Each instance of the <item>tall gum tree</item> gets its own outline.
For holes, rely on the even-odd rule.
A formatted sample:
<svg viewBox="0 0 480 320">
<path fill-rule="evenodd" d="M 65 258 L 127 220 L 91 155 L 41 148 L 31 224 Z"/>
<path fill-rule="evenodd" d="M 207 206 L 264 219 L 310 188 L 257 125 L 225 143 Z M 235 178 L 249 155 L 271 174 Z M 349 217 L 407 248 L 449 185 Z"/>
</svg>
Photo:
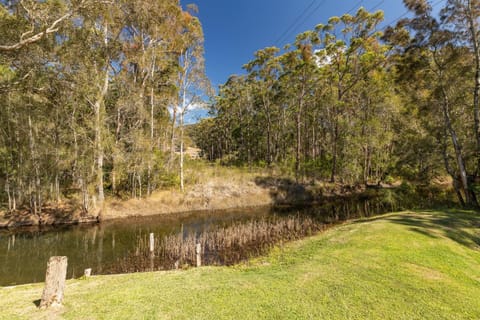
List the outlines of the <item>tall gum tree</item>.
<svg viewBox="0 0 480 320">
<path fill-rule="evenodd" d="M 375 29 L 383 19 L 383 12 L 370 13 L 361 7 L 354 16 L 347 14 L 340 17 L 331 17 L 327 25 L 319 25 L 315 28 L 321 40 L 321 44 L 318 50 L 323 67 L 326 71 L 335 99 L 331 107 L 331 119 L 332 123 L 331 130 L 332 141 L 331 145 L 332 161 L 330 181 L 335 182 L 338 171 L 339 163 L 342 159 L 343 147 L 342 135 L 346 124 L 345 120 L 348 113 L 348 109 L 352 107 L 351 94 L 363 80 L 369 77 L 371 72 L 384 62 L 382 58 L 385 53 L 385 49 L 379 42 L 381 34 Z M 374 60 L 374 63 L 362 63 Z"/>
<path fill-rule="evenodd" d="M 465 27 L 466 20 L 461 22 L 447 19 L 445 15 L 439 19 L 433 15 L 433 9 L 429 2 L 424 0 L 405 0 L 405 6 L 415 14 L 413 18 L 400 21 L 395 28 L 389 29 L 387 33 L 389 41 L 398 48 L 404 63 L 399 64 L 400 73 L 409 77 L 405 82 L 418 80 L 413 87 L 410 96 L 415 96 L 426 105 L 425 109 L 436 118 L 438 122 L 424 124 L 433 136 L 437 136 L 446 171 L 452 176 L 453 184 L 460 203 L 464 203 L 469 206 L 478 206 L 469 172 L 476 172 L 470 165 L 470 141 L 477 141 L 477 122 L 475 114 L 475 108 L 470 108 L 471 116 L 467 116 L 465 99 L 469 90 L 465 90 L 466 79 L 471 73 L 468 61 L 474 61 L 474 53 L 465 49 L 464 42 L 457 39 L 455 23 Z M 450 149 L 453 149 L 453 156 L 450 155 Z"/>
<path fill-rule="evenodd" d="M 272 141 L 273 134 L 272 130 L 274 119 L 272 119 L 274 116 L 275 110 L 273 110 L 275 106 L 275 92 L 274 88 L 277 82 L 281 68 L 280 60 L 275 56 L 280 50 L 274 46 L 257 51 L 255 54 L 255 59 L 243 66 L 252 78 L 253 89 L 258 91 L 256 95 L 260 96 L 260 104 L 262 107 L 266 120 L 267 137 L 266 142 L 266 161 L 269 166 L 273 160 Z"/>
<path fill-rule="evenodd" d="M 182 43 L 178 40 L 185 37 L 183 11 L 177 0 L 141 1 L 96 1 L 88 0 L 56 1 L 25 1 L 0 1 L 0 128 L 2 135 L 0 139 L 0 182 L 2 191 L 0 199 L 9 211 L 30 209 L 33 213 L 41 213 L 46 205 L 71 205 L 87 213 L 100 210 L 102 200 L 115 188 L 114 194 L 122 195 L 136 188 L 136 195 L 140 195 L 146 180 L 148 193 L 161 185 L 162 157 L 162 144 L 167 131 L 163 126 L 168 122 L 167 107 L 176 95 L 173 89 L 175 82 L 174 72 Z M 135 172 L 136 185 L 124 178 L 123 172 Z M 127 36 L 129 28 L 137 30 L 139 36 Z M 114 184 L 115 173 L 119 173 Z"/>
<path fill-rule="evenodd" d="M 307 31 L 297 36 L 292 50 L 282 55 L 280 59 L 284 67 L 284 72 L 280 75 L 281 85 L 286 93 L 291 96 L 289 103 L 293 112 L 295 120 L 295 138 L 296 142 L 295 151 L 295 176 L 297 181 L 305 176 L 301 171 L 301 163 L 303 162 L 302 143 L 302 127 L 304 127 L 305 113 L 305 109 L 311 96 L 311 92 L 315 87 L 315 74 L 317 71 L 316 62 L 313 50 L 318 41 L 317 35 L 311 31 Z"/>
<path fill-rule="evenodd" d="M 146 180 L 146 192 L 148 196 L 161 183 L 156 176 L 159 170 L 158 154 L 164 150 L 160 147 L 163 131 L 162 125 L 166 114 L 166 106 L 172 103 L 174 80 L 174 66 L 178 58 L 177 47 L 178 31 L 182 22 L 183 12 L 176 1 L 172 0 L 164 1 L 154 1 L 137 0 L 124 2 L 125 9 L 129 13 L 123 33 L 125 52 L 125 56 L 122 62 L 122 75 L 125 79 L 122 91 L 122 99 L 116 106 L 117 119 L 114 125 L 116 133 L 114 146 L 115 152 L 111 177 L 112 187 L 116 186 L 122 171 L 127 171 L 138 191 L 134 191 L 135 196 L 142 194 L 143 185 Z M 122 111 L 128 109 L 132 105 L 136 105 L 140 111 L 136 113 L 139 117 L 135 130 L 141 131 L 148 127 L 144 133 L 148 135 L 148 140 L 130 138 L 136 141 L 136 145 L 138 157 L 132 160 L 132 164 L 126 164 L 126 160 L 121 155 L 121 149 L 125 147 L 126 138 L 121 135 L 122 129 L 128 122 Z M 146 174 L 143 173 L 146 165 Z"/>
<path fill-rule="evenodd" d="M 454 31 L 453 35 L 459 42 L 468 46 L 472 53 L 474 58 L 474 73 L 471 80 L 473 84 L 472 87 L 473 96 L 472 104 L 475 134 L 477 146 L 476 154 L 477 160 L 477 166 L 474 172 L 474 178 L 478 177 L 480 173 L 480 1 L 476 0 L 448 0 L 445 7 L 441 11 L 441 21 L 449 30 L 450 28 Z"/>
<path fill-rule="evenodd" d="M 106 3 L 108 1 L 77 0 L 69 1 L 34 1 L 20 0 L 18 1 L 1 1 L 5 4 L 0 7 L 0 14 L 2 20 L 6 18 L 15 24 L 18 29 L 13 28 L 4 33 L 9 39 L 1 39 L 0 46 L 0 52 L 14 52 L 32 44 L 39 42 L 47 37 L 51 37 L 58 33 L 61 28 L 72 18 L 81 11 L 93 7 L 93 4 Z M 13 33 L 8 31 L 14 31 Z"/>
<path fill-rule="evenodd" d="M 184 166 L 184 122 L 186 113 L 194 106 L 201 106 L 202 102 L 202 95 L 209 90 L 209 83 L 205 73 L 204 56 L 204 40 L 202 27 L 198 18 L 192 15 L 197 9 L 193 6 L 187 11 L 183 12 L 180 36 L 178 40 L 179 52 L 178 58 L 176 86 L 178 91 L 178 97 L 176 105 L 173 108 L 173 126 L 176 121 L 175 116 L 178 111 L 178 123 L 180 134 L 179 138 L 180 148 L 180 162 L 179 160 L 180 187 L 183 192 L 185 187 Z"/>
</svg>

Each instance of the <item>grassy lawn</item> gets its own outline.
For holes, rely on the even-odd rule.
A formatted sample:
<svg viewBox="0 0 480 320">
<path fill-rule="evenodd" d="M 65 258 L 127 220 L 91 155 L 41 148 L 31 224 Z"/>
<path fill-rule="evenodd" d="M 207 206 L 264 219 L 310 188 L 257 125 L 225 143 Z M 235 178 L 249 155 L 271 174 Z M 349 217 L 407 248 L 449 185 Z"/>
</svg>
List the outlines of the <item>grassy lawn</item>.
<svg viewBox="0 0 480 320">
<path fill-rule="evenodd" d="M 371 219 L 358 221 L 336 227 L 316 236 L 274 249 L 269 255 L 235 267 L 208 267 L 183 271 L 95 277 L 85 280 L 68 281 L 63 308 L 38 311 L 33 302 L 40 298 L 44 284 L 39 284 L 0 289 L 1 319 L 53 319 L 57 318 L 78 319 L 349 319 L 480 319 L 480 214 L 466 211 L 452 210 L 395 213 Z"/>
</svg>

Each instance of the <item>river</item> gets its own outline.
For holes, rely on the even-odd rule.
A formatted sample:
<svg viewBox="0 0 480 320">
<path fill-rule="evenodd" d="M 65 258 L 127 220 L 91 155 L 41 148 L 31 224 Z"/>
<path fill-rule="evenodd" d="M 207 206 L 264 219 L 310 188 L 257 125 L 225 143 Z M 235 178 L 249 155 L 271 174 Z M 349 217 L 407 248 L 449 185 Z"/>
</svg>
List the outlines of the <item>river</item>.
<svg viewBox="0 0 480 320">
<path fill-rule="evenodd" d="M 316 206 L 301 208 L 260 208 L 188 213 L 171 215 L 162 215 L 107 221 L 100 224 L 42 228 L 41 227 L 0 231 L 0 286 L 7 286 L 44 281 L 46 264 L 50 256 L 64 255 L 68 257 L 68 278 L 75 278 L 83 275 L 84 269 L 92 268 L 92 274 L 105 274 L 112 273 L 112 267 L 121 261 L 125 264 L 126 258 L 138 249 L 138 240 L 144 238 L 151 232 L 159 239 L 172 235 L 179 235 L 185 237 L 217 228 L 242 224 L 275 216 L 277 220 L 291 216 L 312 218 L 324 225 L 332 225 L 341 221 L 386 213 L 399 208 L 379 196 L 335 199 Z"/>
</svg>

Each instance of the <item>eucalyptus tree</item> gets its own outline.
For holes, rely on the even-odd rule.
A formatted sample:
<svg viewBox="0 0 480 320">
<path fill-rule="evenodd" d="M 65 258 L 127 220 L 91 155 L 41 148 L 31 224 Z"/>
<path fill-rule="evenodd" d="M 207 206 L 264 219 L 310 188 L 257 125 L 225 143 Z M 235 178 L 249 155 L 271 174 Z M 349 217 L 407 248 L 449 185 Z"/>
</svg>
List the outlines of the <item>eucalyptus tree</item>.
<svg viewBox="0 0 480 320">
<path fill-rule="evenodd" d="M 280 62 L 277 56 L 279 49 L 275 47 L 270 47 L 260 50 L 255 53 L 255 59 L 244 65 L 244 69 L 248 72 L 252 80 L 251 82 L 256 92 L 255 95 L 259 97 L 260 101 L 259 102 L 265 115 L 266 121 L 266 162 L 270 165 L 273 160 L 272 142 L 273 130 L 273 124 L 276 120 L 271 118 L 273 118 L 277 112 L 274 99 L 275 99 L 275 89 L 278 78 L 282 71 Z"/>
<path fill-rule="evenodd" d="M 293 111 L 295 122 L 295 137 L 296 141 L 295 152 L 295 174 L 297 181 L 302 173 L 300 172 L 302 159 L 302 132 L 305 110 L 311 96 L 311 92 L 315 87 L 315 74 L 317 70 L 316 60 L 314 54 L 314 47 L 318 42 L 318 38 L 316 32 L 308 31 L 297 36 L 293 49 L 282 55 L 281 60 L 283 65 L 284 71 L 280 77 L 284 86 L 281 90 L 290 97 L 290 106 Z"/>
<path fill-rule="evenodd" d="M 202 119 L 193 127 L 192 137 L 195 143 L 202 151 L 202 156 L 209 161 L 213 161 L 221 157 L 221 147 L 218 145 L 221 140 L 219 136 L 218 120 L 211 117 L 206 118 Z"/>
<path fill-rule="evenodd" d="M 327 77 L 335 100 L 329 110 L 330 116 L 332 141 L 331 145 L 332 163 L 330 180 L 334 182 L 338 173 L 339 162 L 343 161 L 344 146 L 345 142 L 344 133 L 347 129 L 349 113 L 352 109 L 352 92 L 357 89 L 362 82 L 370 76 L 372 72 L 384 62 L 385 49 L 380 43 L 380 33 L 376 31 L 376 27 L 383 19 L 383 12 L 370 13 L 361 7 L 354 16 L 347 14 L 340 17 L 331 17 L 326 25 L 319 24 L 316 28 L 321 44 L 318 53 L 322 64 L 327 73 Z"/>
<path fill-rule="evenodd" d="M 70 33 L 66 35 L 66 39 L 61 44 L 64 48 L 64 52 L 62 64 L 67 68 L 67 74 L 72 83 L 72 94 L 79 104 L 75 107 L 80 109 L 76 115 L 77 119 L 80 123 L 79 127 L 83 133 L 82 142 L 84 150 L 78 156 L 82 165 L 78 179 L 78 184 L 82 191 L 83 205 L 85 211 L 101 209 L 105 198 L 105 173 L 106 151 L 110 136 L 107 124 L 107 99 L 111 85 L 116 73 L 113 66 L 120 60 L 122 55 L 120 35 L 124 27 L 125 21 L 125 16 L 119 6 L 106 2 L 100 2 L 95 6 L 83 12 L 81 16 L 71 21 Z"/>
<path fill-rule="evenodd" d="M 105 3 L 108 1 L 77 0 L 65 1 L 39 1 L 20 0 L 16 1 L 0 1 L 0 14 L 1 28 L 3 36 L 0 36 L 0 52 L 14 52 L 32 44 L 39 42 L 48 37 L 53 37 L 58 34 L 63 27 L 70 22 L 70 20 L 84 10 L 89 10 L 94 4 Z"/>
<path fill-rule="evenodd" d="M 66 77 L 60 76 L 62 67 L 59 63 L 59 49 L 74 16 L 82 10 L 91 9 L 92 1 L 57 2 L 14 1 L 1 3 L 0 10 L 2 16 L 1 23 L 1 40 L 0 58 L 6 77 L 5 85 L 1 90 L 4 110 L 2 122 L 6 125 L 5 146 L 9 146 L 6 153 L 11 164 L 10 168 L 6 168 L 9 203 L 9 209 L 15 210 L 18 205 L 26 204 L 34 214 L 40 214 L 44 203 L 50 197 L 59 200 L 60 176 L 65 169 L 65 162 L 60 159 L 63 152 L 62 144 L 65 137 L 63 124 L 65 120 L 64 104 L 58 96 L 67 85 Z M 15 38 L 20 30 L 21 38 Z"/>
<path fill-rule="evenodd" d="M 194 106 L 202 106 L 203 102 L 203 95 L 208 92 L 209 84 L 205 74 L 204 56 L 203 58 L 204 49 L 203 45 L 204 39 L 201 24 L 198 18 L 194 16 L 188 11 L 183 12 L 179 33 L 178 44 L 178 59 L 176 81 L 176 85 L 178 92 L 176 103 L 173 107 L 173 127 L 176 123 L 176 112 L 179 116 L 178 123 L 180 131 L 180 161 L 179 165 L 180 169 L 180 186 L 182 191 L 184 191 L 184 124 L 185 114 Z M 196 8 L 191 6 L 190 11 L 195 12 Z"/>
<path fill-rule="evenodd" d="M 84 0 L 44 2 L 22 0 L 0 2 L 0 121 L 1 125 L 0 150 L 0 182 L 4 190 L 0 197 L 10 210 L 28 207 L 33 213 L 40 214 L 42 209 L 52 201 L 58 204 L 68 196 L 70 204 L 78 201 L 85 212 L 100 211 L 106 194 L 110 190 L 117 194 L 130 190 L 132 196 L 140 196 L 145 188 L 149 194 L 159 185 L 164 170 L 162 153 L 167 149 L 167 124 L 170 120 L 167 109 L 179 97 L 176 89 L 181 50 L 191 44 L 186 44 L 190 33 L 201 34 L 201 25 L 193 23 L 176 0 L 144 1 L 140 0 L 110 1 L 98 1 Z"/>
<path fill-rule="evenodd" d="M 175 65 L 178 59 L 177 47 L 179 27 L 183 16 L 182 10 L 174 0 L 162 1 L 150 1 L 138 0 L 123 2 L 122 7 L 126 17 L 125 25 L 121 35 L 123 42 L 123 53 L 117 91 L 119 92 L 119 99 L 112 104 L 113 111 L 116 116 L 111 125 L 115 138 L 111 177 L 112 189 L 116 189 L 117 179 L 123 180 L 127 179 L 131 189 L 133 196 L 141 196 L 144 184 L 148 195 L 161 183 L 157 178 L 163 164 L 158 156 L 163 151 L 161 146 L 166 129 L 167 107 L 173 100 L 175 89 Z M 133 146 L 137 151 L 130 158 L 123 157 Z"/>
<path fill-rule="evenodd" d="M 399 118 L 399 103 L 395 91 L 393 71 L 386 69 L 378 58 L 362 62 L 366 64 L 376 64 L 369 73 L 369 76 L 361 81 L 352 98 L 355 106 L 350 117 L 349 136 L 347 140 L 347 151 L 348 161 L 343 165 L 344 176 L 348 174 L 350 180 L 363 182 L 365 184 L 372 182 L 378 183 L 384 179 L 387 174 L 392 172 L 396 164 L 393 153 L 396 139 L 401 133 L 395 128 Z"/>
<path fill-rule="evenodd" d="M 410 99 L 420 103 L 430 118 L 424 118 L 423 123 L 431 136 L 437 138 L 438 152 L 442 156 L 445 169 L 452 178 L 454 187 L 460 202 L 472 206 L 476 206 L 477 202 L 472 183 L 478 161 L 477 156 L 471 157 L 471 150 L 478 150 L 471 145 L 476 142 L 477 126 L 475 108 L 467 108 L 469 96 L 475 96 L 475 85 L 471 85 L 472 90 L 468 89 L 468 78 L 473 79 L 475 54 L 465 46 L 465 42 L 459 41 L 455 30 L 460 30 L 467 20 L 460 22 L 444 16 L 439 19 L 433 13 L 433 9 L 427 0 L 410 0 L 405 2 L 406 6 L 414 13 L 414 17 L 400 22 L 395 28 L 391 28 L 387 33 L 389 39 L 397 48 L 400 52 L 402 63 L 398 65 L 400 80 L 404 83 L 410 83 L 410 92 Z M 446 8 L 444 14 L 450 9 Z"/>
<path fill-rule="evenodd" d="M 475 135 L 477 147 L 476 153 L 477 161 L 477 166 L 474 173 L 475 177 L 480 176 L 480 1 L 476 0 L 448 0 L 445 7 L 441 11 L 441 23 L 448 29 L 453 31 L 452 35 L 457 41 L 470 49 L 473 59 L 474 72 L 470 81 L 472 84 L 472 107 L 473 111 Z"/>
<path fill-rule="evenodd" d="M 254 59 L 244 66 L 247 76 L 231 78 L 221 89 L 215 107 L 217 112 L 215 120 L 219 127 L 228 129 L 225 138 L 234 148 L 223 148 L 233 157 L 241 161 L 252 158 L 256 161 L 278 164 L 290 163 L 297 179 L 303 179 L 307 174 L 314 177 L 325 176 L 326 171 L 333 182 L 339 174 L 343 180 L 355 182 L 361 180 L 366 183 L 370 179 L 382 179 L 392 165 L 390 158 L 394 139 L 393 122 L 396 115 L 396 106 L 391 77 L 388 70 L 387 47 L 380 42 L 380 32 L 376 32 L 376 28 L 383 18 L 382 12 L 370 13 L 361 8 L 355 15 L 345 15 L 331 18 L 327 25 L 318 25 L 315 29 L 298 35 L 294 43 L 286 47 L 282 53 L 275 47 L 261 49 L 254 54 Z M 250 154 L 252 146 L 247 132 L 253 132 L 258 144 Z"/>
<path fill-rule="evenodd" d="M 250 167 L 254 161 L 264 160 L 266 156 L 266 143 L 265 131 L 262 126 L 265 121 L 264 113 L 256 105 L 257 101 L 255 93 L 255 89 L 252 78 L 247 76 L 231 76 L 225 84 L 221 86 L 214 105 L 216 118 L 223 142 L 220 143 L 222 156 L 229 156 L 241 161 L 246 161 Z"/>
</svg>

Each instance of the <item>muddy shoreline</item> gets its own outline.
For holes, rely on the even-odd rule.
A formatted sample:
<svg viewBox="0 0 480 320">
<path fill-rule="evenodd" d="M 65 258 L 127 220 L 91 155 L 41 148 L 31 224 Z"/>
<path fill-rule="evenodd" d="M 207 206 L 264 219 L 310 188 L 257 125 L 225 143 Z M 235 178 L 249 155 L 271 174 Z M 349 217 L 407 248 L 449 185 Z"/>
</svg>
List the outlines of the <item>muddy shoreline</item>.
<svg viewBox="0 0 480 320">
<path fill-rule="evenodd" d="M 298 206 L 313 205 L 336 198 L 340 198 L 355 196 L 371 196 L 371 191 L 379 188 L 367 188 L 363 186 L 349 186 L 337 184 L 328 186 L 297 184 L 288 179 L 263 177 L 241 184 L 234 184 L 226 182 L 218 183 L 219 182 L 195 185 L 184 193 L 174 190 L 159 191 L 146 198 L 125 200 L 115 199 L 108 199 L 102 209 L 89 214 L 64 206 L 51 206 L 43 209 L 41 216 L 32 215 L 27 209 L 13 213 L 0 213 L 0 229 L 16 229 L 24 227 L 41 226 L 53 226 L 101 223 L 103 221 L 145 216 L 162 215 L 170 215 L 188 212 L 194 212 L 272 206 Z M 391 186 L 381 186 L 380 189 L 393 187 Z"/>
</svg>

